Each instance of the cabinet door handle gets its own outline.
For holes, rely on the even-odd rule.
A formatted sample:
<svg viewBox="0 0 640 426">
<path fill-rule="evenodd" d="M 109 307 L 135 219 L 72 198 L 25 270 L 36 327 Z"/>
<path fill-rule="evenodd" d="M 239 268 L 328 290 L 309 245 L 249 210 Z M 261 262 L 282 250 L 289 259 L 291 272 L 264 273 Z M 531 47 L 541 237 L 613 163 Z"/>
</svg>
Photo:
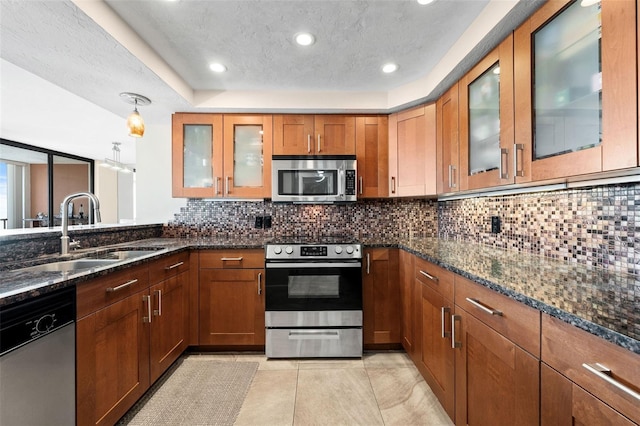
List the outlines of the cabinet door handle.
<svg viewBox="0 0 640 426">
<path fill-rule="evenodd" d="M 396 193 L 396 182 L 395 177 L 391 177 L 391 193 L 394 194 Z"/>
<path fill-rule="evenodd" d="M 610 384 L 634 398 L 640 401 L 640 393 L 637 392 L 619 381 L 615 379 L 611 376 L 611 370 L 603 365 L 598 363 L 594 363 L 590 364 L 585 363 L 581 365 L 589 371 L 605 381 Z"/>
<path fill-rule="evenodd" d="M 366 263 L 367 261 L 366 272 L 368 276 L 370 273 L 370 253 L 367 253 L 366 256 Z"/>
<path fill-rule="evenodd" d="M 419 272 L 424 276 L 428 278 L 430 280 L 435 281 L 433 282 L 437 282 L 439 281 L 438 277 L 436 277 L 424 271 L 420 270 Z"/>
<path fill-rule="evenodd" d="M 258 285 L 258 289 L 257 294 L 260 295 L 261 295 L 262 291 L 261 287 L 261 283 L 262 273 L 258 273 L 258 279 L 257 277 Z"/>
<path fill-rule="evenodd" d="M 448 307 L 441 307 L 441 337 L 444 338 L 451 336 L 451 332 L 447 332 L 446 329 L 446 319 L 447 315 L 446 314 L 450 313 L 451 309 Z"/>
<path fill-rule="evenodd" d="M 185 263 L 181 261 L 182 262 L 179 262 L 170 266 L 165 267 L 165 270 L 169 270 L 174 269 L 178 267 L 183 265 Z"/>
<path fill-rule="evenodd" d="M 307 141 L 308 149 L 308 153 L 311 153 L 311 143 L 310 141 L 311 137 L 309 133 L 308 136 Z"/>
<path fill-rule="evenodd" d="M 502 312 L 498 310 L 496 310 L 481 303 L 479 300 L 470 298 L 466 298 L 466 302 L 467 301 L 476 307 L 491 315 L 499 316 L 503 316 Z"/>
<path fill-rule="evenodd" d="M 322 135 L 318 134 L 317 139 L 317 151 L 318 153 L 321 152 L 321 136 Z"/>
<path fill-rule="evenodd" d="M 138 282 L 138 279 L 133 279 L 115 287 L 110 287 L 106 288 L 106 293 L 116 292 L 123 289 L 128 287 Z"/>
<path fill-rule="evenodd" d="M 519 158 L 521 159 L 520 163 L 522 163 L 524 152 L 525 147 L 524 144 L 514 144 L 514 164 L 515 176 L 519 177 L 523 177 L 525 175 L 524 172 L 524 167 L 520 168 L 518 166 L 519 162 Z M 520 157 L 518 154 L 520 151 L 522 154 Z"/>
<path fill-rule="evenodd" d="M 461 315 L 457 315 L 453 314 L 455 315 L 451 315 L 451 346 L 453 350 L 462 346 L 462 343 L 457 341 L 456 340 L 455 329 L 456 331 L 455 324 L 456 321 L 460 322 L 461 320 Z"/>
<path fill-rule="evenodd" d="M 225 194 L 228 195 L 229 195 L 230 191 L 230 176 L 226 176 L 225 181 Z"/>
<path fill-rule="evenodd" d="M 143 316 L 143 323 L 151 323 L 152 321 L 152 312 L 151 303 L 152 303 L 150 295 L 143 295 L 142 297 L 144 302 L 146 303 L 147 307 L 148 316 Z"/>
<path fill-rule="evenodd" d="M 242 261 L 243 259 L 243 257 L 237 257 L 233 258 L 227 257 L 223 257 L 222 259 L 221 257 L 221 261 Z"/>
<path fill-rule="evenodd" d="M 359 187 L 360 185 L 359 194 L 362 195 L 363 193 L 363 178 L 361 175 L 359 178 Z"/>
<path fill-rule="evenodd" d="M 219 177 L 215 177 L 215 195 L 219 195 L 220 194 L 219 187 L 219 183 L 220 179 Z"/>
<path fill-rule="evenodd" d="M 501 154 L 499 166 L 499 171 L 500 179 L 509 179 L 508 174 L 508 149 L 506 148 L 501 148 Z M 506 173 L 503 172 L 503 164 L 506 164 Z M 504 163 L 503 159 L 507 159 L 507 163 Z"/>
<path fill-rule="evenodd" d="M 158 302 L 158 309 L 153 311 L 153 315 L 156 316 L 161 316 L 162 314 L 162 294 L 161 290 L 156 290 L 155 292 L 157 296 Z"/>
</svg>

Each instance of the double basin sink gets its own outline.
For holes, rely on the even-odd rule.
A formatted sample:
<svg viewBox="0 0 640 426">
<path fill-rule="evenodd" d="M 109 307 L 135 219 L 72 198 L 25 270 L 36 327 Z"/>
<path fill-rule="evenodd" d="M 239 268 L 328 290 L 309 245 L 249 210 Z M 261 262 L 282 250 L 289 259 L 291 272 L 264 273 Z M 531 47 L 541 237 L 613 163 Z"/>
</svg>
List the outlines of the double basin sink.
<svg viewBox="0 0 640 426">
<path fill-rule="evenodd" d="M 98 254 L 92 254 L 87 257 L 76 259 L 55 261 L 21 269 L 21 271 L 30 272 L 65 272 L 69 273 L 78 272 L 111 265 L 124 261 L 148 255 L 158 251 L 156 250 L 122 249 Z"/>
</svg>

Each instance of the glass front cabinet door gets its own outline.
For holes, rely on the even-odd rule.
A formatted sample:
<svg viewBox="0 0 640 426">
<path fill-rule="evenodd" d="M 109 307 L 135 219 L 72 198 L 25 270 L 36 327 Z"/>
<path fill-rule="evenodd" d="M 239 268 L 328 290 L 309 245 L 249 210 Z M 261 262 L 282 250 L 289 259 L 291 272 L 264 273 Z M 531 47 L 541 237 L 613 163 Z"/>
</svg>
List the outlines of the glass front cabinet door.
<svg viewBox="0 0 640 426">
<path fill-rule="evenodd" d="M 174 197 L 210 198 L 219 195 L 220 180 L 222 175 L 223 134 L 222 115 L 218 114 L 175 113 L 172 117 L 172 192 Z"/>
<path fill-rule="evenodd" d="M 460 190 L 467 190 L 502 185 L 514 182 L 512 155 L 514 137 L 513 104 L 513 37 L 509 35 L 498 47 L 491 52 L 461 79 L 459 86 L 460 116 Z"/>
<path fill-rule="evenodd" d="M 222 189 L 225 197 L 242 198 L 265 198 L 271 196 L 271 166 L 272 144 L 272 115 L 224 115 L 224 175 Z"/>
<path fill-rule="evenodd" d="M 515 106 L 516 131 L 514 148 L 515 152 L 516 182 L 538 181 L 637 166 L 637 73 L 636 4 L 636 0 L 582 1 L 549 1 L 514 32 Z"/>
</svg>

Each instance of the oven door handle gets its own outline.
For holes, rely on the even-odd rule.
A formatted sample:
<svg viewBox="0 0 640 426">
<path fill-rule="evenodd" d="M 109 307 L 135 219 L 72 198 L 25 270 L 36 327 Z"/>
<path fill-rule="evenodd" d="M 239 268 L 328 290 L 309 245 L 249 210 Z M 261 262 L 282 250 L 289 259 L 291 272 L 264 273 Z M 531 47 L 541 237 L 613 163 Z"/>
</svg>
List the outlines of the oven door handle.
<svg viewBox="0 0 640 426">
<path fill-rule="evenodd" d="M 267 269 L 276 268 L 282 269 L 289 268 L 294 268 L 298 269 L 307 268 L 328 268 L 326 267 L 335 268 L 361 268 L 362 264 L 359 262 L 320 262 L 316 263 L 266 263 L 265 266 Z"/>
<path fill-rule="evenodd" d="M 339 340 L 340 336 L 338 331 L 326 330 L 301 330 L 297 331 L 290 331 L 288 337 L 291 340 Z"/>
</svg>

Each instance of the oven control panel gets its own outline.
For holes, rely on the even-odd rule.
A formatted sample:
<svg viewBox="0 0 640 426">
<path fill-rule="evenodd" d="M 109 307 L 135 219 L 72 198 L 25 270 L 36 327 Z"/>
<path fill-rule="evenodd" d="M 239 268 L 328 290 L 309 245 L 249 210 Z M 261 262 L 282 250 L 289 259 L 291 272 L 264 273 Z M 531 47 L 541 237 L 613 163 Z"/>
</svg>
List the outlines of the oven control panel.
<svg viewBox="0 0 640 426">
<path fill-rule="evenodd" d="M 360 244 L 330 244 L 316 245 L 294 244 L 267 244 L 265 252 L 265 256 L 267 260 L 274 259 L 326 259 L 330 260 L 339 259 L 362 259 L 362 250 Z"/>
</svg>

